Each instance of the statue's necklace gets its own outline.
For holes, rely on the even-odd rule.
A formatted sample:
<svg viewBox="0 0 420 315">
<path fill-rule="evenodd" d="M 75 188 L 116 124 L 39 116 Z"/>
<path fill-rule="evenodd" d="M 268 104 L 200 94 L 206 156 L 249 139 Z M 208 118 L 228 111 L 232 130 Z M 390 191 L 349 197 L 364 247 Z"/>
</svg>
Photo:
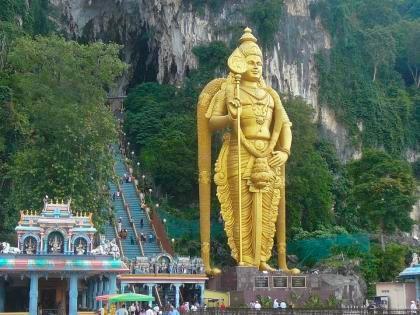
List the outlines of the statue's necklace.
<svg viewBox="0 0 420 315">
<path fill-rule="evenodd" d="M 261 125 L 260 126 L 260 132 L 262 128 L 262 126 L 266 120 L 267 115 L 268 111 L 270 97 L 267 97 L 268 92 L 266 91 L 260 95 L 259 94 L 258 96 L 256 91 L 252 94 L 248 91 L 247 90 L 242 88 L 243 91 L 250 95 L 251 105 L 251 107 L 255 116 L 257 124 Z M 254 102 L 254 100 L 255 99 L 258 101 Z"/>
</svg>

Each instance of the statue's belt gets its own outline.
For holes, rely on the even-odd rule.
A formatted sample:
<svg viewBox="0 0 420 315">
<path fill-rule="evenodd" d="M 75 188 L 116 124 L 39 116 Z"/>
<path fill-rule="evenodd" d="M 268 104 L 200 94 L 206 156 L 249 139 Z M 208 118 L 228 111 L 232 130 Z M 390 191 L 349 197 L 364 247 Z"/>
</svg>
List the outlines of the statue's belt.
<svg viewBox="0 0 420 315">
<path fill-rule="evenodd" d="M 241 150 L 245 150 L 248 151 L 249 155 L 249 159 L 248 160 L 247 165 L 242 175 L 242 179 L 250 179 L 250 175 L 251 176 L 254 163 L 257 157 L 255 157 L 252 153 L 247 150 L 247 146 L 241 146 Z M 246 141 L 248 142 L 248 146 L 251 146 L 260 152 L 262 152 L 268 148 L 270 142 L 269 140 L 255 139 L 247 139 Z M 230 133 L 227 137 L 225 135 L 225 140 L 229 140 L 229 145 L 233 146 L 237 146 L 237 142 L 235 138 L 234 137 L 230 137 Z M 259 159 L 266 159 L 270 156 L 268 154 L 268 156 Z"/>
</svg>

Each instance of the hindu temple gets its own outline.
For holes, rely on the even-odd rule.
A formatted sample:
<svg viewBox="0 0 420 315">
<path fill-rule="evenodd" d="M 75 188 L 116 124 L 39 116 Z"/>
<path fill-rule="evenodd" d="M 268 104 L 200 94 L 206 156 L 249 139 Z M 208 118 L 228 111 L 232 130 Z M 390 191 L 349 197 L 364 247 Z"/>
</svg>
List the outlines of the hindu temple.
<svg viewBox="0 0 420 315">
<path fill-rule="evenodd" d="M 8 312 L 29 311 L 29 314 L 37 314 L 41 310 L 45 313 L 49 310 L 61 310 L 68 314 L 76 314 L 78 310 L 95 310 L 98 305 L 95 299 L 96 295 L 117 293 L 117 275 L 129 272 L 126 265 L 120 258 L 119 248 L 114 241 L 101 240 L 98 247 L 94 249 L 94 236 L 97 231 L 92 221 L 92 214 L 79 211 L 75 212 L 71 210 L 71 201 L 61 202 L 51 200 L 45 197 L 42 211 L 21 211 L 19 222 L 15 229 L 17 234 L 17 247 L 11 247 L 9 243 L 3 242 L 0 246 L 0 312 Z"/>
</svg>

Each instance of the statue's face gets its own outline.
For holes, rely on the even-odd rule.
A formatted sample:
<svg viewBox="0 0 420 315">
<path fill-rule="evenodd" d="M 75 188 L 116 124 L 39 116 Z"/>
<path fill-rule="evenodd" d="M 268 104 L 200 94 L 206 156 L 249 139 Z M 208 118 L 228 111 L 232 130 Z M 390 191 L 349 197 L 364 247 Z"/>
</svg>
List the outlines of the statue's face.
<svg viewBox="0 0 420 315">
<path fill-rule="evenodd" d="M 246 57 L 247 69 L 245 73 L 243 75 L 243 79 L 249 81 L 258 82 L 260 79 L 262 75 L 262 62 L 261 57 L 260 57 L 256 55 L 251 55 Z"/>
</svg>

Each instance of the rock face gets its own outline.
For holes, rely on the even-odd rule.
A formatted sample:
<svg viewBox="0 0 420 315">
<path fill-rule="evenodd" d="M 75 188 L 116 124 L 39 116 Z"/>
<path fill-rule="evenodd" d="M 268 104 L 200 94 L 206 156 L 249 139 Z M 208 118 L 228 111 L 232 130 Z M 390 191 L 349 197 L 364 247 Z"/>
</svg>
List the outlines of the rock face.
<svg viewBox="0 0 420 315">
<path fill-rule="evenodd" d="M 367 289 L 365 281 L 357 273 L 349 271 L 345 274 L 341 274 L 337 272 L 303 273 L 296 276 L 291 276 L 280 271 L 265 273 L 259 271 L 255 268 L 249 267 L 233 267 L 223 271 L 221 276 L 213 278 L 209 282 L 209 288 L 213 290 L 229 291 L 231 296 L 231 306 L 240 306 L 256 300 L 258 295 L 263 296 L 269 296 L 273 299 L 276 298 L 280 301 L 287 301 L 288 304 L 292 303 L 297 307 L 303 307 L 311 297 L 318 297 L 324 302 L 334 297 L 343 307 L 362 306 Z"/>
<path fill-rule="evenodd" d="M 204 8 L 203 12 L 198 12 L 192 8 L 188 1 L 183 0 L 50 0 L 53 6 L 63 17 L 60 24 L 64 32 L 75 38 L 86 40 L 94 40 L 113 41 L 124 45 L 124 57 L 132 66 L 131 71 L 121 80 L 118 93 L 122 93 L 129 85 L 145 81 L 179 84 L 190 70 L 197 66 L 197 61 L 192 52 L 194 46 L 211 41 L 220 40 L 234 44 L 241 33 L 240 30 L 247 26 L 244 10 L 252 6 L 258 6 L 258 0 L 227 0 L 219 10 Z M 346 129 L 335 120 L 334 114 L 326 107 L 321 107 L 318 103 L 318 79 L 315 62 L 315 56 L 321 50 L 327 50 L 332 46 L 328 33 L 324 31 L 319 20 L 310 17 L 310 5 L 318 0 L 284 0 L 283 15 L 280 21 L 271 48 L 265 51 L 265 77 L 272 86 L 281 92 L 301 96 L 314 107 L 314 120 L 319 121 L 323 127 L 324 134 L 333 140 L 341 159 L 345 161 L 358 156 L 358 151 L 348 142 Z"/>
</svg>

